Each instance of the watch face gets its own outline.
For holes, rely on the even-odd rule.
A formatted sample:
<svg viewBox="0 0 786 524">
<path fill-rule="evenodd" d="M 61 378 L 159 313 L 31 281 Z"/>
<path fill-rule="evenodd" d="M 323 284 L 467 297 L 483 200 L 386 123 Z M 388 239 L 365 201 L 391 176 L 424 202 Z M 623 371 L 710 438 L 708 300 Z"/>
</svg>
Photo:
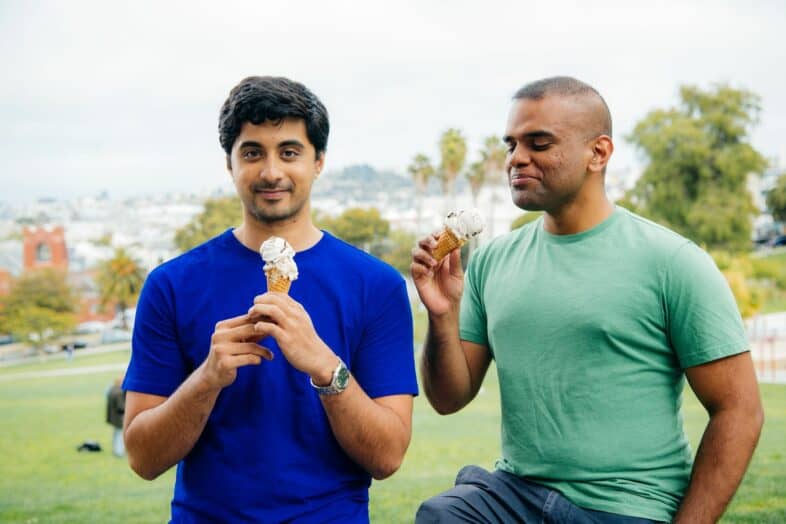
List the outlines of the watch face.
<svg viewBox="0 0 786 524">
<path fill-rule="evenodd" d="M 346 388 L 348 384 L 350 373 L 346 366 L 341 366 L 336 376 L 335 384 L 338 389 L 342 390 Z"/>
</svg>

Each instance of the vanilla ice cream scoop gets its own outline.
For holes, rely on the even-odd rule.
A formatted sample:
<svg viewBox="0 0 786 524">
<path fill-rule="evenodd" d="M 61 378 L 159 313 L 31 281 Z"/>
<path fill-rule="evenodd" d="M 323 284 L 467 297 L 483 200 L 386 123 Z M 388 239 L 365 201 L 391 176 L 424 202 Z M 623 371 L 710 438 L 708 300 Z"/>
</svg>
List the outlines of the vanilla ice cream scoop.
<svg viewBox="0 0 786 524">
<path fill-rule="evenodd" d="M 278 273 L 286 278 L 290 281 L 294 281 L 298 276 L 298 272 L 296 264 L 294 260 L 295 252 L 289 243 L 283 238 L 272 236 L 262 243 L 260 250 L 261 257 L 265 263 L 263 269 L 265 273 L 269 273 L 274 270 Z"/>
<path fill-rule="evenodd" d="M 483 230 L 484 226 L 480 213 L 477 209 L 472 209 L 449 213 L 445 220 L 443 228 L 432 251 L 432 255 L 437 261 L 441 260 L 454 250 L 460 248 L 472 237 L 476 236 Z"/>
<path fill-rule="evenodd" d="M 457 212 L 451 212 L 445 219 L 445 227 L 451 231 L 458 239 L 465 241 L 472 237 L 477 236 L 484 228 L 484 223 L 480 213 L 476 208 L 469 210 L 461 210 Z"/>
</svg>

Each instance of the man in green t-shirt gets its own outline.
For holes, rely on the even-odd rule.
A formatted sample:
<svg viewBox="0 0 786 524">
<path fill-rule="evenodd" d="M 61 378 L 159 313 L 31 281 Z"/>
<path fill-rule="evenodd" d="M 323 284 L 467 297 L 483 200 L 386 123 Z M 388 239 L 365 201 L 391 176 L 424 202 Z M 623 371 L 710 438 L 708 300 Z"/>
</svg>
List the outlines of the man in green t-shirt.
<svg viewBox="0 0 786 524">
<path fill-rule="evenodd" d="M 460 471 L 454 488 L 425 502 L 418 511 L 416 522 L 713 522 L 719 519 L 740 482 L 760 434 L 764 418 L 743 324 L 729 287 L 709 256 L 687 239 L 610 203 L 604 188 L 605 169 L 613 151 L 610 113 L 598 91 L 574 78 L 555 77 L 528 84 L 514 95 L 504 139 L 508 147 L 506 166 L 513 202 L 525 211 L 543 210 L 543 217 L 483 246 L 472 255 L 465 278 L 457 249 L 439 263 L 432 256 L 436 236 L 421 240 L 413 253 L 412 277 L 430 318 L 422 358 L 423 389 L 434 408 L 442 415 L 459 411 L 476 396 L 492 358 L 496 363 L 500 386 L 502 455 L 492 473 L 471 465 Z M 679 416 L 685 377 L 710 416 L 694 462 Z"/>
</svg>

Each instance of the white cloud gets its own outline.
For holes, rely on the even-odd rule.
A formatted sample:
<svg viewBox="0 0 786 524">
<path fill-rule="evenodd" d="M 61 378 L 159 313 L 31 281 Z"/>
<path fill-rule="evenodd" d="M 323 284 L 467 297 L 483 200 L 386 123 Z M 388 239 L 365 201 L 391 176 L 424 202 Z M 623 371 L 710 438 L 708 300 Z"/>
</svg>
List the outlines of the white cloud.
<svg viewBox="0 0 786 524">
<path fill-rule="evenodd" d="M 663 2 L 642 7 L 626 2 L 430 2 L 413 2 L 150 2 L 26 2 L 0 4 L 0 58 L 4 64 L 4 81 L 0 85 L 0 200 L 41 196 L 58 186 L 66 196 L 103 190 L 138 193 L 225 183 L 216 131 L 217 111 L 232 85 L 249 74 L 281 74 L 304 82 L 326 102 L 332 121 L 328 168 L 361 162 L 402 170 L 417 151 L 435 154 L 439 133 L 448 126 L 460 126 L 476 145 L 485 135 L 502 132 L 510 94 L 523 83 L 544 76 L 569 73 L 595 85 L 607 99 L 615 120 L 618 166 L 630 163 L 635 155 L 621 137 L 651 109 L 675 104 L 679 84 L 694 83 L 705 86 L 720 80 L 755 91 L 763 97 L 762 122 L 753 135 L 754 145 L 767 155 L 786 154 L 786 75 L 781 71 L 786 55 L 780 34 L 786 25 L 786 13 L 777 2 L 760 2 L 744 8 L 731 2 Z"/>
</svg>

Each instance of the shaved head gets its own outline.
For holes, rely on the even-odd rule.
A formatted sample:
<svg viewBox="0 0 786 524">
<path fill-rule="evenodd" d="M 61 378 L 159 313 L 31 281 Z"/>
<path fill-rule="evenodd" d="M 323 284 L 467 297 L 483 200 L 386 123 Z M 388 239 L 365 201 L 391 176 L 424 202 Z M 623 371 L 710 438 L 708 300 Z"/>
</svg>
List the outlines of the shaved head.
<svg viewBox="0 0 786 524">
<path fill-rule="evenodd" d="M 520 88 L 513 97 L 513 101 L 523 99 L 540 100 L 546 97 L 552 96 L 568 98 L 572 99 L 580 109 L 578 117 L 582 122 L 582 126 L 588 138 L 593 138 L 600 135 L 612 136 L 612 125 L 610 111 L 605 101 L 596 89 L 581 81 L 571 77 L 560 76 L 542 79 L 528 84 Z"/>
</svg>

